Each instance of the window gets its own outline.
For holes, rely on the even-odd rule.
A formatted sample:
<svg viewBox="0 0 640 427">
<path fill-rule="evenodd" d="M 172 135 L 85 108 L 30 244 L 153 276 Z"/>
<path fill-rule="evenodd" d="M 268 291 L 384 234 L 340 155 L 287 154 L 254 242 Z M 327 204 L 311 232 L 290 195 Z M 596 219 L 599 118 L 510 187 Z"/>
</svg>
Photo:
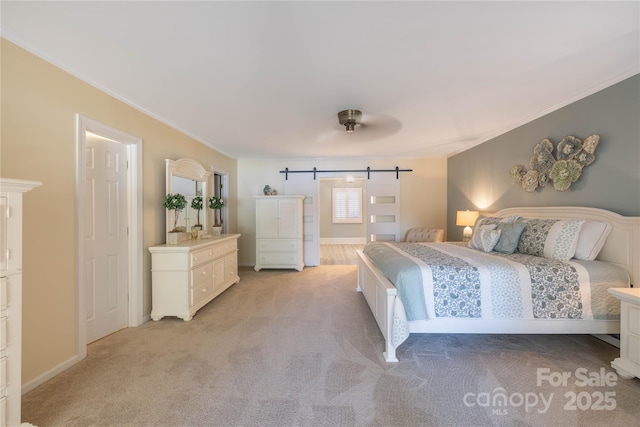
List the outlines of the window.
<svg viewBox="0 0 640 427">
<path fill-rule="evenodd" d="M 362 223 L 362 188 L 332 188 L 332 223 Z"/>
</svg>

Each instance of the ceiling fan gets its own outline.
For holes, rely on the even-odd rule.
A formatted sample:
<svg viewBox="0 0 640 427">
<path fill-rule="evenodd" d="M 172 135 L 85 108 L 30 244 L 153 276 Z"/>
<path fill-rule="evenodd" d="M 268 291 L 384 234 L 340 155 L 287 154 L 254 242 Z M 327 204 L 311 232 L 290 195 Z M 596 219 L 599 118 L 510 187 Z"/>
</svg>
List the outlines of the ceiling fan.
<svg viewBox="0 0 640 427">
<path fill-rule="evenodd" d="M 381 140 L 398 133 L 402 128 L 402 122 L 395 118 L 387 116 L 367 114 L 357 109 L 346 109 L 338 112 L 338 122 L 335 121 L 336 115 L 329 115 L 308 125 L 301 129 L 301 136 L 308 139 L 311 138 L 325 148 L 332 145 L 338 148 L 343 149 L 354 144 L 371 143 L 371 142 Z"/>
<path fill-rule="evenodd" d="M 339 125 L 344 127 L 347 133 L 359 135 L 363 138 L 370 139 L 379 139 L 397 133 L 402 127 L 402 123 L 397 119 L 387 116 L 383 116 L 367 114 L 363 114 L 361 110 L 353 109 L 347 109 L 341 111 L 337 114 Z M 349 137 L 349 139 L 354 139 L 355 135 Z"/>
<path fill-rule="evenodd" d="M 362 116 L 362 112 L 360 110 L 350 109 L 339 111 L 338 116 L 339 124 L 344 125 L 348 133 L 352 133 L 354 130 L 356 125 L 360 125 Z"/>
</svg>

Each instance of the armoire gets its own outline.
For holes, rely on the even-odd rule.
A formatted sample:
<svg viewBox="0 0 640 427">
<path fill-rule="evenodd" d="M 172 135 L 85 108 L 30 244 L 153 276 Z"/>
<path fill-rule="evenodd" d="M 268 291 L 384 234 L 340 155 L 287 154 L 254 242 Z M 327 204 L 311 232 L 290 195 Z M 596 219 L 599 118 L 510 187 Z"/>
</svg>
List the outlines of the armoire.
<svg viewBox="0 0 640 427">
<path fill-rule="evenodd" d="M 272 195 L 270 196 L 254 196 L 256 200 L 256 264 L 254 269 L 258 271 L 269 268 L 284 269 L 295 269 L 301 272 L 304 267 L 303 244 L 303 201 L 306 196 L 298 195 Z"/>
</svg>

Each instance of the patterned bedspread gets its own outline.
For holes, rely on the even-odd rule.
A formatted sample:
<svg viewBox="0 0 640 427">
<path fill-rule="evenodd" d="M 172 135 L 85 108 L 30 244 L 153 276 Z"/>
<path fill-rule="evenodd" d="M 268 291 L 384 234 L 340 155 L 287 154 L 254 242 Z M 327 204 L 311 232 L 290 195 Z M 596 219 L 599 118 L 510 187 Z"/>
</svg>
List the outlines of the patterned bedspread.
<svg viewBox="0 0 640 427">
<path fill-rule="evenodd" d="M 610 298 L 606 291 L 608 287 L 629 287 L 629 277 L 625 271 L 612 265 L 597 261 L 560 261 L 518 253 L 511 254 L 487 253 L 451 243 L 400 243 L 374 242 L 365 246 L 364 252 L 396 287 L 402 307 L 394 313 L 398 322 L 442 318 L 545 319 L 619 319 L 619 310 L 613 310 L 602 301 Z"/>
</svg>

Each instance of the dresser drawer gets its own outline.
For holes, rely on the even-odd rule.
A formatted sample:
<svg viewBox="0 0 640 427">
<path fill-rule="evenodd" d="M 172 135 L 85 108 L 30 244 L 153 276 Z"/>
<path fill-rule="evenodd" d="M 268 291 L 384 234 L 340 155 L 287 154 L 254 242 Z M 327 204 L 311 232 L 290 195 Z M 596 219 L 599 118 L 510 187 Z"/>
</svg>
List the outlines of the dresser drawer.
<svg viewBox="0 0 640 427">
<path fill-rule="evenodd" d="M 3 278 L 0 279 L 0 310 L 6 310 L 7 306 L 7 279 L 3 277 Z"/>
<path fill-rule="evenodd" d="M 213 295 L 214 288 L 213 284 L 214 284 L 213 278 L 210 276 L 208 280 L 199 283 L 191 287 L 191 297 L 190 306 L 194 306 L 198 304 L 203 301 L 210 299 Z"/>
<path fill-rule="evenodd" d="M 299 257 L 297 252 L 263 252 L 259 254 L 258 259 L 260 264 L 265 266 L 268 265 L 297 265 L 299 262 Z"/>
<path fill-rule="evenodd" d="M 190 268 L 195 267 L 204 263 L 212 261 L 215 257 L 215 252 L 213 247 L 208 247 L 210 248 L 203 249 L 190 253 Z"/>
<path fill-rule="evenodd" d="M 628 318 L 627 316 L 628 322 L 628 328 L 631 333 L 640 336 L 640 307 L 633 306 L 629 305 L 628 308 Z"/>
<path fill-rule="evenodd" d="M 6 396 L 2 396 L 1 398 L 0 396 L 0 425 L 6 425 Z"/>
<path fill-rule="evenodd" d="M 1 359 L 0 357 L 0 396 L 4 397 L 4 396 L 8 395 L 6 394 L 7 380 L 7 359 L 6 357 L 2 357 Z"/>
<path fill-rule="evenodd" d="M 299 241 L 291 239 L 263 239 L 258 241 L 258 249 L 262 252 L 294 252 L 298 251 L 299 245 Z"/>
<path fill-rule="evenodd" d="M 237 251 L 237 240 L 233 239 L 220 244 L 214 246 L 214 258 L 218 258 L 231 252 Z"/>
<path fill-rule="evenodd" d="M 0 318 L 0 357 L 2 357 L 6 356 L 7 340 L 7 317 L 3 316 L 1 317 Z"/>
<path fill-rule="evenodd" d="M 213 279 L 213 262 L 204 265 L 196 268 L 191 271 L 191 279 L 190 283 L 192 287 L 194 287 Z"/>
<path fill-rule="evenodd" d="M 233 280 L 238 276 L 237 269 L 237 257 L 236 253 L 226 255 L 225 260 L 224 272 L 225 276 L 225 281 Z"/>
</svg>

